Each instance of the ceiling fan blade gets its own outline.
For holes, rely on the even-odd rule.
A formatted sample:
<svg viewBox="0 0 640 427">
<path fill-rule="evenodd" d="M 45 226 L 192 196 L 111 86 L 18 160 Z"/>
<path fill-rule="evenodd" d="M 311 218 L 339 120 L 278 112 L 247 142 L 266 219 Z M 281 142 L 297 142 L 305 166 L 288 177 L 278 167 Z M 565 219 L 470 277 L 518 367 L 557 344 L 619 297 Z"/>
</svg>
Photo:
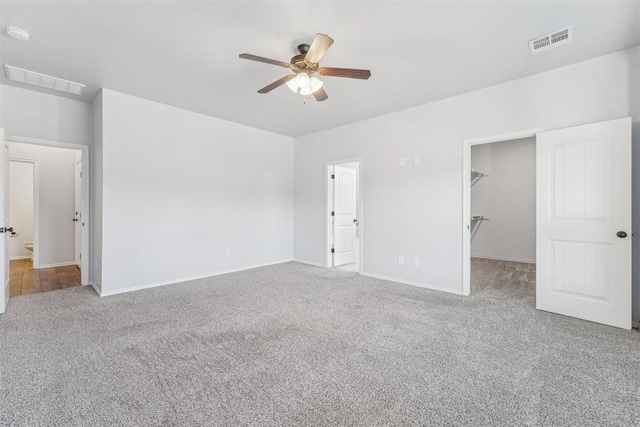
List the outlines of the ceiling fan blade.
<svg viewBox="0 0 640 427">
<path fill-rule="evenodd" d="M 259 90 L 257 92 L 262 94 L 267 93 L 280 86 L 284 84 L 295 77 L 295 74 L 291 75 L 288 75 L 270 84 Z"/>
<path fill-rule="evenodd" d="M 322 87 L 313 93 L 313 94 L 315 98 L 318 102 L 324 101 L 324 100 L 328 99 L 328 96 Z"/>
<path fill-rule="evenodd" d="M 317 33 L 310 47 L 305 56 L 305 61 L 315 64 L 317 64 L 332 44 L 335 41 L 328 36 L 323 34 Z"/>
<path fill-rule="evenodd" d="M 371 75 L 370 70 L 353 69 L 341 68 L 323 67 L 318 70 L 318 73 L 324 76 L 337 77 L 349 78 L 362 79 L 368 79 Z"/>
<path fill-rule="evenodd" d="M 244 53 L 243 53 L 238 56 L 241 58 L 269 64 L 275 65 L 287 68 L 289 68 L 291 64 L 284 62 L 270 59 L 250 54 Z"/>
</svg>

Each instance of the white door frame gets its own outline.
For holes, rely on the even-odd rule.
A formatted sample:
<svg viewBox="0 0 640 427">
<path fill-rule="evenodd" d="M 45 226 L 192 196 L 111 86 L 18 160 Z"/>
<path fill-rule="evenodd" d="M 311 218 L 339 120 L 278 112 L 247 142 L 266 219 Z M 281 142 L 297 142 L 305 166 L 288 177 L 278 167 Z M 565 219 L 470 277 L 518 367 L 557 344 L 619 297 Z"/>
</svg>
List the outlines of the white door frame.
<svg viewBox="0 0 640 427">
<path fill-rule="evenodd" d="M 9 156 L 9 162 L 29 163 L 33 164 L 33 226 L 32 224 L 33 232 L 33 240 L 34 244 L 33 253 L 33 268 L 39 268 L 39 244 L 38 246 L 39 238 L 39 161 L 36 159 L 13 157 Z M 6 142 L 12 142 L 11 140 Z"/>
<path fill-rule="evenodd" d="M 85 215 L 82 211 L 82 186 L 83 164 L 84 160 L 81 156 L 80 160 L 76 161 L 74 167 L 74 220 L 77 221 L 79 220 L 84 221 Z M 80 213 L 79 217 L 76 210 L 77 190 L 76 186 L 77 182 L 76 169 L 80 166 L 80 182 L 81 186 L 80 193 Z M 76 234 L 77 228 L 77 222 L 74 222 L 74 264 L 76 261 L 76 252 L 77 238 Z M 82 269 L 82 255 L 83 251 L 82 242 L 82 231 L 81 233 L 80 261 L 80 266 Z M 83 226 L 81 229 L 85 228 Z"/>
<path fill-rule="evenodd" d="M 534 137 L 539 133 L 544 131 L 543 127 L 483 137 L 463 140 L 463 167 L 462 171 L 463 187 L 463 209 L 462 213 L 463 225 L 463 240 L 462 244 L 463 268 L 463 295 L 467 296 L 470 295 L 470 277 L 471 243 L 470 239 L 471 193 L 471 147 L 477 145 Z"/>
<path fill-rule="evenodd" d="M 89 284 L 89 242 L 91 218 L 91 214 L 89 205 L 90 185 L 90 167 L 89 146 L 81 144 L 33 138 L 23 137 L 11 135 L 6 135 L 5 140 L 7 143 L 12 142 L 52 147 L 80 150 L 82 152 L 83 168 L 83 172 L 81 181 L 82 189 L 82 199 L 83 219 L 84 223 L 82 235 L 82 253 L 83 255 L 81 273 L 81 283 L 84 287 Z M 34 227 L 34 247 L 35 241 L 36 231 Z M 35 249 L 34 252 L 34 266 L 36 261 L 35 256 Z"/>
<path fill-rule="evenodd" d="M 332 232 L 332 225 L 331 214 L 332 202 L 330 199 L 331 194 L 330 187 L 332 184 L 331 180 L 330 167 L 336 165 L 356 162 L 359 164 L 357 176 L 357 204 L 359 207 L 359 260 L 358 271 L 361 275 L 363 270 L 364 248 L 364 235 L 363 231 L 364 219 L 364 207 L 362 193 L 362 188 L 363 164 L 362 157 L 356 157 L 343 159 L 327 161 L 325 164 L 325 208 L 324 212 L 325 220 L 325 267 L 332 267 L 332 256 L 331 252 Z"/>
</svg>

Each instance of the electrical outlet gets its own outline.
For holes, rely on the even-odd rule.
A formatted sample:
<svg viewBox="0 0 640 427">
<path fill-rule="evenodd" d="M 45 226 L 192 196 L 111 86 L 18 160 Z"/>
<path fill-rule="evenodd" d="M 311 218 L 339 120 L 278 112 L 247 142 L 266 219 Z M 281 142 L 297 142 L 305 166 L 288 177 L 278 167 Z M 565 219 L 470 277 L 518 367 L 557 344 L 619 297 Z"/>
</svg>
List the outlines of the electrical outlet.
<svg viewBox="0 0 640 427">
<path fill-rule="evenodd" d="M 414 257 L 413 260 L 413 266 L 415 267 L 419 266 L 419 259 L 416 257 Z"/>
<path fill-rule="evenodd" d="M 416 156 L 415 158 L 414 156 L 414 163 L 415 165 L 419 165 L 420 163 L 420 157 Z"/>
<path fill-rule="evenodd" d="M 405 158 L 400 158 L 399 164 L 401 165 L 399 166 L 405 166 L 406 162 Z"/>
<path fill-rule="evenodd" d="M 226 249 L 226 256 L 229 256 L 227 257 L 231 256 L 231 249 Z"/>
<path fill-rule="evenodd" d="M 399 256 L 398 261 L 399 264 L 402 265 L 404 264 L 404 258 L 403 256 Z"/>
</svg>

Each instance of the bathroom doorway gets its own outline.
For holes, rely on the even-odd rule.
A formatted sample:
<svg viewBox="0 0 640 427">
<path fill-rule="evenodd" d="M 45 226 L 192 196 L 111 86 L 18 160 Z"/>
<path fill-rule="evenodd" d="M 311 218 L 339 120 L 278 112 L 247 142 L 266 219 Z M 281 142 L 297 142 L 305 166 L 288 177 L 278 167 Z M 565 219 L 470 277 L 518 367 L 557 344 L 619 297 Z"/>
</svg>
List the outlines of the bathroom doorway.
<svg viewBox="0 0 640 427">
<path fill-rule="evenodd" d="M 9 254 L 9 279 L 10 297 L 39 293 L 78 286 L 82 285 L 83 235 L 87 225 L 83 213 L 83 195 L 82 168 L 83 150 L 10 141 L 8 145 L 9 165 L 8 183 L 9 197 L 9 233 L 7 237 Z"/>
</svg>

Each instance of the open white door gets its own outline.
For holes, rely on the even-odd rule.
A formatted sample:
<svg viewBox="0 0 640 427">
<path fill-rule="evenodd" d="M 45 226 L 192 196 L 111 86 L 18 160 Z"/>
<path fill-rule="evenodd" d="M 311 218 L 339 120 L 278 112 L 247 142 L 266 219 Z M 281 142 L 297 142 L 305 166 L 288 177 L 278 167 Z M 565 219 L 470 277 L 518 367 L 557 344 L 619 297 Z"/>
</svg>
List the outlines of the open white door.
<svg viewBox="0 0 640 427">
<path fill-rule="evenodd" d="M 615 120 L 537 134 L 537 264 L 536 307 L 542 310 L 627 329 L 631 329 L 631 221 L 631 118 Z"/>
<path fill-rule="evenodd" d="M 356 170 L 336 165 L 334 171 L 334 219 L 333 223 L 334 233 L 334 244 L 333 265 L 338 266 L 351 263 L 356 260 L 356 243 L 355 245 L 357 216 L 356 209 Z"/>
<path fill-rule="evenodd" d="M 73 219 L 74 223 L 75 243 L 75 264 L 80 268 L 82 268 L 82 230 L 83 226 L 82 203 L 82 185 L 81 181 L 82 177 L 82 161 L 78 161 L 75 166 L 75 203 L 74 207 L 75 215 Z"/>
<path fill-rule="evenodd" d="M 5 232 L 5 228 L 10 227 L 9 222 L 9 199 L 8 201 L 9 191 L 8 181 L 9 175 L 9 168 L 8 151 L 6 143 L 4 139 L 4 129 L 0 129 L 0 215 L 2 215 L 0 222 L 0 227 L 2 227 L 2 232 L 0 235 L 0 255 L 2 259 L 0 261 L 0 276 L 2 291 L 0 294 L 0 313 L 5 313 L 10 296 L 9 277 L 9 262 L 8 243 L 7 239 L 8 233 Z"/>
</svg>

